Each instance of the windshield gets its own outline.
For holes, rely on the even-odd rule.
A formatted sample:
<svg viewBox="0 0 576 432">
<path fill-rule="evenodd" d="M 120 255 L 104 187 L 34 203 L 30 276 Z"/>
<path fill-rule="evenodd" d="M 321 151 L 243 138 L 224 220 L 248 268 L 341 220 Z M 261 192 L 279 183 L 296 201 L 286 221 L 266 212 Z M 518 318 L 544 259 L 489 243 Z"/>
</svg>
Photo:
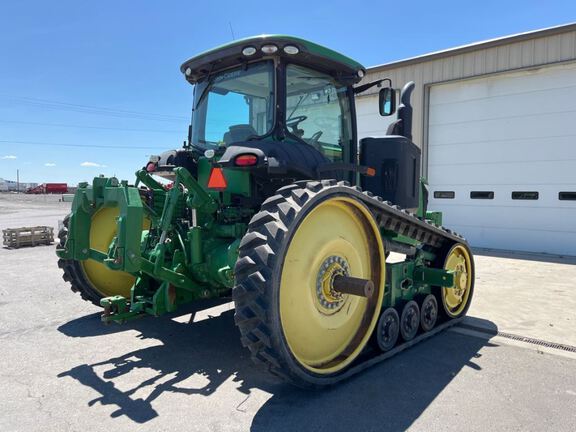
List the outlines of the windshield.
<svg viewBox="0 0 576 432">
<path fill-rule="evenodd" d="M 228 145 L 234 142 L 239 142 L 267 134 L 273 128 L 274 106 L 274 89 L 273 66 L 271 62 L 261 62 L 215 74 L 205 81 L 196 85 L 194 96 L 194 100 L 192 120 L 192 145 L 203 148 L 211 148 Z"/>
<path fill-rule="evenodd" d="M 349 156 L 343 152 L 348 149 L 351 136 L 351 117 L 349 101 L 346 87 L 338 83 L 330 76 L 304 67 L 290 64 L 286 70 L 286 88 L 287 92 L 286 111 L 286 124 L 291 134 L 316 147 L 329 159 L 334 162 L 346 161 Z"/>
</svg>

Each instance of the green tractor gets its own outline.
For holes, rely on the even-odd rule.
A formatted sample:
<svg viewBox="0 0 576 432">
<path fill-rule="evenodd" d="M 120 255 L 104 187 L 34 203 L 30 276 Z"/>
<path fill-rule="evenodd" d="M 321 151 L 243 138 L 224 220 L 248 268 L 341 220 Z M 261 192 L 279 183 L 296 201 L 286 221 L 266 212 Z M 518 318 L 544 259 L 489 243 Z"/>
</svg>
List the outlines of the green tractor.
<svg viewBox="0 0 576 432">
<path fill-rule="evenodd" d="M 409 103 L 413 82 L 403 87 L 396 110 L 396 92 L 388 79 L 358 85 L 365 73 L 364 67 L 346 56 L 308 41 L 288 36 L 258 36 L 233 42 L 191 58 L 180 69 L 194 89 L 191 127 L 184 147 L 152 158 L 136 175 L 135 184 L 100 176 L 78 186 L 70 215 L 65 219 L 57 252 L 64 279 L 86 300 L 103 307 L 102 321 L 120 323 L 145 315 L 159 316 L 198 299 L 233 296 L 236 323 L 243 343 L 260 367 L 299 386 L 318 387 L 338 381 L 459 321 L 466 313 L 473 295 L 474 265 L 470 248 L 461 236 L 441 226 L 441 213 L 426 211 L 427 188 L 420 174 L 420 150 L 411 140 L 412 109 Z M 379 111 L 383 117 L 398 112 L 385 137 L 357 139 L 355 96 L 375 86 L 379 87 Z"/>
</svg>

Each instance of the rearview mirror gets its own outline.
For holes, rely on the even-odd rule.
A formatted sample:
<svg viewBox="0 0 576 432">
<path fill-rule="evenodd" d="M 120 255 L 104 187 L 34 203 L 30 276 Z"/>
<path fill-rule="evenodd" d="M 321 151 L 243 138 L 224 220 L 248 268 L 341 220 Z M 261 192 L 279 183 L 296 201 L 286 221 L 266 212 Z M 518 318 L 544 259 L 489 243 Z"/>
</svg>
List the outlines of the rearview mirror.
<svg viewBox="0 0 576 432">
<path fill-rule="evenodd" d="M 389 116 L 395 113 L 396 107 L 396 101 L 394 88 L 386 87 L 379 90 L 379 111 L 381 116 Z"/>
</svg>

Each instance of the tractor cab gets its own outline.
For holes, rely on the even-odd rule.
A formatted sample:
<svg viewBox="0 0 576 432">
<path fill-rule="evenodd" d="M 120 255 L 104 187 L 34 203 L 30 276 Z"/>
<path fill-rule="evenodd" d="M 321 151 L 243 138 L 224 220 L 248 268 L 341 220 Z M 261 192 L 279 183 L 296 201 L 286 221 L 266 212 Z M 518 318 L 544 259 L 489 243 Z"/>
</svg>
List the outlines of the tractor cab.
<svg viewBox="0 0 576 432">
<path fill-rule="evenodd" d="M 384 137 L 362 139 L 358 145 L 355 109 L 355 96 L 375 86 L 379 87 L 379 111 L 382 116 L 390 116 L 396 112 L 396 95 L 389 78 L 360 84 L 366 70 L 360 63 L 327 48 L 296 37 L 263 35 L 235 41 L 198 55 L 185 62 L 180 68 L 187 81 L 194 85 L 192 118 L 185 149 L 169 151 L 151 161 L 151 170 L 173 180 L 173 167 L 184 166 L 196 177 L 200 158 L 209 159 L 212 165 L 228 171 L 243 171 L 259 192 L 250 194 L 254 199 L 254 206 L 259 204 L 258 196 L 267 196 L 282 186 L 304 179 L 332 179 L 348 181 L 405 208 L 415 209 L 419 204 L 420 150 L 411 140 L 411 125 L 412 109 L 409 102 L 412 86 L 408 85 L 401 93 L 398 119 L 393 123 Z"/>
<path fill-rule="evenodd" d="M 258 36 L 234 42 L 199 55 L 184 63 L 181 68 L 188 82 L 195 84 L 189 147 L 221 156 L 220 164 L 225 167 L 259 170 L 268 178 L 276 176 L 285 179 L 333 178 L 351 180 L 358 169 L 356 157 L 356 128 L 354 108 L 354 85 L 360 81 L 366 72 L 362 65 L 334 51 L 301 39 L 284 36 Z"/>
</svg>

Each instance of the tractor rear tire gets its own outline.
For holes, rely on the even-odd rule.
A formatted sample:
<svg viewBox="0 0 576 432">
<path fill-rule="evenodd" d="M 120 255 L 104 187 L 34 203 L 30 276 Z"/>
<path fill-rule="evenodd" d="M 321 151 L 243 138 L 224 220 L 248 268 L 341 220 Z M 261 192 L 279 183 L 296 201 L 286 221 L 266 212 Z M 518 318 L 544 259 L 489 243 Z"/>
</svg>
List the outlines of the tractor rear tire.
<svg viewBox="0 0 576 432">
<path fill-rule="evenodd" d="M 58 266 L 63 272 L 62 279 L 69 283 L 73 292 L 79 293 L 82 299 L 92 303 L 97 306 L 100 306 L 100 300 L 104 296 L 98 292 L 87 279 L 80 261 L 63 259 L 58 259 Z M 70 215 L 67 215 L 63 221 L 63 226 L 58 233 L 59 243 L 59 247 L 63 248 L 67 240 Z"/>
<path fill-rule="evenodd" d="M 254 362 L 269 372 L 301 387 L 319 387 L 331 384 L 336 377 L 344 373 L 362 353 L 378 321 L 384 291 L 385 255 L 381 238 L 374 218 L 367 207 L 348 193 L 353 189 L 347 183 L 326 180 L 297 183 L 280 189 L 262 204 L 261 211 L 252 218 L 247 232 L 240 244 L 238 261 L 235 267 L 236 284 L 233 290 L 233 297 L 236 307 L 235 322 L 240 331 L 242 344 L 249 349 Z M 343 294 L 334 291 L 332 282 L 338 274 L 371 280 L 375 288 L 372 297 Z"/>
<path fill-rule="evenodd" d="M 130 299 L 130 292 L 135 280 L 134 276 L 124 272 L 111 270 L 101 263 L 90 259 L 82 261 L 59 259 L 58 265 L 63 271 L 63 279 L 70 284 L 73 292 L 78 292 L 84 300 L 100 306 L 100 299 L 110 296 L 121 295 Z M 109 245 L 116 234 L 116 219 L 120 209 L 108 207 L 99 209 L 92 217 L 90 229 L 90 247 L 103 252 L 107 253 Z M 58 235 L 60 248 L 64 247 L 67 239 L 70 214 L 63 220 L 63 226 Z M 149 221 L 145 218 L 143 229 L 148 229 Z"/>
</svg>

